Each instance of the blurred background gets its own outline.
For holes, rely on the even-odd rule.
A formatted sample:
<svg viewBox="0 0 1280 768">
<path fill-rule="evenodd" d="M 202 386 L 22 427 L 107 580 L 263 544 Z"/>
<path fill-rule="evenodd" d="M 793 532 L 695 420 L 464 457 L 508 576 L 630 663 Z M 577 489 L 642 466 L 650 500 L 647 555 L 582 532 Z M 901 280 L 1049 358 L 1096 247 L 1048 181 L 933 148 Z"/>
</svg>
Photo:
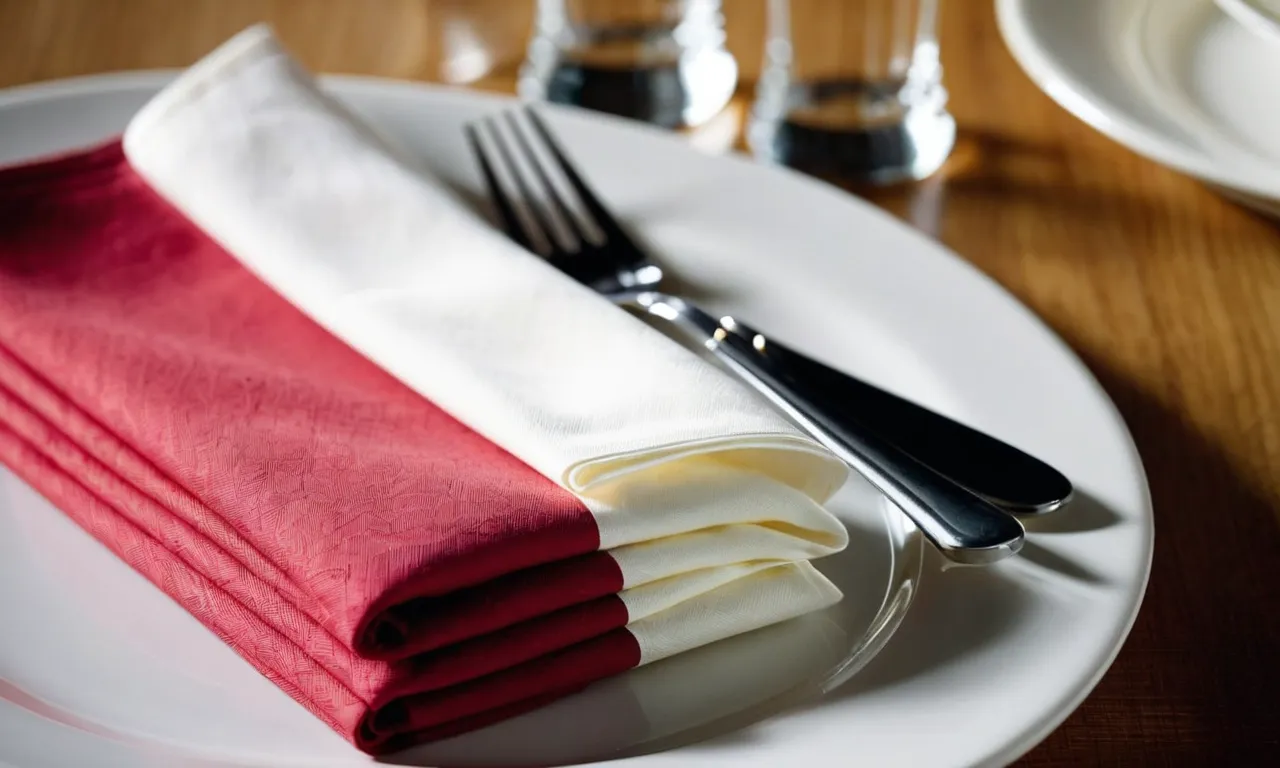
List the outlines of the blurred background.
<svg viewBox="0 0 1280 768">
<path fill-rule="evenodd" d="M 252 22 L 266 21 L 308 66 L 318 71 L 374 75 L 464 86 L 580 105 L 687 133 L 696 145 L 715 152 L 735 148 L 848 185 L 877 185 L 925 177 L 935 172 L 951 153 L 956 133 L 941 75 L 947 61 L 971 59 L 973 46 L 1000 47 L 993 25 L 938 14 L 938 0 L 351 0 L 0 0 L 0 86 L 113 70 L 181 67 Z M 952 83 L 962 108 L 969 82 Z"/>
</svg>

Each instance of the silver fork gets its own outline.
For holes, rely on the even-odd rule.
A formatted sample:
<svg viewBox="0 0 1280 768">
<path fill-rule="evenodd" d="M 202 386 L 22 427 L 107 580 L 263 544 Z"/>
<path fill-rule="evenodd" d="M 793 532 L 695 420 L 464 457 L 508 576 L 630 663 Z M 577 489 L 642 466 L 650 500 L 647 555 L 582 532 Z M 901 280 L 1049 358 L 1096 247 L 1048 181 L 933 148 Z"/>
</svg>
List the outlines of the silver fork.
<svg viewBox="0 0 1280 768">
<path fill-rule="evenodd" d="M 505 231 L 514 241 L 546 258 L 563 271 L 624 307 L 658 316 L 690 340 L 704 348 L 870 482 L 914 521 L 929 541 L 950 561 L 966 564 L 990 564 L 1020 551 L 1025 529 L 1009 512 L 1038 513 L 1062 505 L 1071 495 L 1071 484 L 1057 471 L 1011 446 L 812 360 L 773 341 L 731 316 L 717 319 L 686 300 L 656 290 L 663 273 L 627 235 L 580 176 L 536 111 L 525 110 L 529 123 L 591 219 L 581 222 L 558 188 L 514 112 L 507 112 L 505 133 L 493 117 L 468 126 L 466 133 Z M 1041 488 L 1001 488 L 991 500 L 953 478 L 957 473 L 982 486 L 997 487 L 1005 475 L 973 460 L 975 447 L 981 455 L 995 458 L 1006 471 L 1029 471 L 1038 477 Z M 912 443 L 950 461 L 949 477 L 901 446 Z M 887 438 L 881 434 L 905 417 L 914 427 L 914 436 Z M 498 167 L 505 167 L 517 194 L 512 197 L 498 178 Z M 878 428 L 867 427 L 868 409 L 882 417 Z M 534 194 L 534 183 L 542 188 L 544 196 Z"/>
</svg>

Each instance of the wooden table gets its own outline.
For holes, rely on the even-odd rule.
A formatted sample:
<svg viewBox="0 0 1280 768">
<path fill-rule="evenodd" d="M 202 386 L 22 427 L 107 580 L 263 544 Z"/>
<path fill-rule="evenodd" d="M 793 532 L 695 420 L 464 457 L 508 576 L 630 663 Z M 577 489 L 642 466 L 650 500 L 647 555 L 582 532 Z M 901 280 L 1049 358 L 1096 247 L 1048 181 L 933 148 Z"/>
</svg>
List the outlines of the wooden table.
<svg viewBox="0 0 1280 768">
<path fill-rule="evenodd" d="M 1225 201 L 1183 176 L 1136 157 L 1071 117 L 1035 88 L 1012 61 L 997 33 L 990 0 L 962 0 L 945 4 L 941 34 L 947 82 L 962 134 L 954 158 L 938 176 L 921 184 L 872 197 L 963 255 L 1020 297 L 1072 345 L 1104 384 L 1134 433 L 1149 474 L 1158 522 L 1155 563 L 1146 603 L 1126 647 L 1098 689 L 1059 730 L 1025 759 L 1026 765 L 1263 765 L 1280 754 L 1280 332 L 1280 226 Z M 502 22 L 487 26 L 500 55 L 497 75 L 481 82 L 482 87 L 508 88 L 510 66 L 520 55 L 530 19 L 529 3 L 517 0 L 366 0 L 359 2 L 316 0 L 0 0 L 0 86 L 108 70 L 186 65 L 253 20 L 269 20 L 305 63 L 320 70 L 427 79 L 453 76 L 439 64 L 446 21 L 464 12 L 499 12 Z M 730 43 L 749 79 L 758 69 L 762 20 L 761 0 L 730 0 Z"/>
</svg>

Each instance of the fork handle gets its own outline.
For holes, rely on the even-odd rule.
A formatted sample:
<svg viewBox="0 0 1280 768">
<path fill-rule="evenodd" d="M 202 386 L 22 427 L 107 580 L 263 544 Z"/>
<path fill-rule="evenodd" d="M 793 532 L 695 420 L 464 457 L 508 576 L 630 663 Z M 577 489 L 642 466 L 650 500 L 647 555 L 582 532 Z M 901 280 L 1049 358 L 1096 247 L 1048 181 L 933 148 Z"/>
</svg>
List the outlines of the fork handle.
<svg viewBox="0 0 1280 768">
<path fill-rule="evenodd" d="M 1024 528 L 1017 519 L 947 478 L 856 421 L 832 417 L 837 410 L 824 401 L 823 388 L 786 370 L 785 359 L 767 356 L 768 342 L 758 335 L 749 340 L 725 328 L 717 319 L 682 299 L 653 291 L 636 294 L 633 303 L 654 315 L 666 319 L 712 353 L 742 379 L 798 423 L 811 436 L 864 477 L 916 524 L 923 534 L 949 561 L 971 565 L 991 564 L 1019 552 L 1024 540 Z"/>
</svg>

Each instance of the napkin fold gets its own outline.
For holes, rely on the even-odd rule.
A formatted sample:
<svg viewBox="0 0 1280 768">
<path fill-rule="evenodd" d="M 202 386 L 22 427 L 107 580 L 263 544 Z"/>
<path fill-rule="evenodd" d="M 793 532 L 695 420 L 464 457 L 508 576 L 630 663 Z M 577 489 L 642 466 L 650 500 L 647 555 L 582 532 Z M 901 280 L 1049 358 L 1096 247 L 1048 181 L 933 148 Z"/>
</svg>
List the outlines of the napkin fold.
<svg viewBox="0 0 1280 768">
<path fill-rule="evenodd" d="M 318 89 L 263 28 L 237 37 L 177 80 L 140 113 L 119 143 L 0 172 L 0 459 L 209 627 L 283 689 L 367 752 L 384 752 L 510 717 L 609 675 L 829 605 L 840 595 L 807 561 L 845 547 L 846 531 L 820 505 L 844 479 L 844 468 L 730 378 L 502 239 Z"/>
</svg>

